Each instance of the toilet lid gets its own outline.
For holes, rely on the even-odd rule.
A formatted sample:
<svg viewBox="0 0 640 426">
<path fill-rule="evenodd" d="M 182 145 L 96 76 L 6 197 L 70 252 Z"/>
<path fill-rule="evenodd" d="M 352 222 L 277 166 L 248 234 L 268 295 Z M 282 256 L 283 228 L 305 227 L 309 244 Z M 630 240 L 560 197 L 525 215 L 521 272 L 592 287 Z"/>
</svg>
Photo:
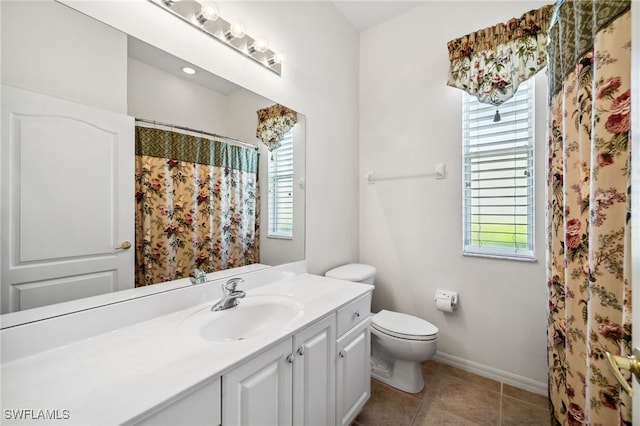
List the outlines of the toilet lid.
<svg viewBox="0 0 640 426">
<path fill-rule="evenodd" d="M 356 282 L 365 280 L 375 275 L 376 271 L 374 266 L 363 264 L 347 264 L 330 270 L 325 273 L 326 277 L 339 279 Z"/>
<path fill-rule="evenodd" d="M 383 310 L 372 316 L 372 327 L 382 332 L 395 337 L 417 340 L 432 340 L 436 338 L 439 330 L 436 326 L 420 318 L 411 315 L 385 310 Z"/>
</svg>

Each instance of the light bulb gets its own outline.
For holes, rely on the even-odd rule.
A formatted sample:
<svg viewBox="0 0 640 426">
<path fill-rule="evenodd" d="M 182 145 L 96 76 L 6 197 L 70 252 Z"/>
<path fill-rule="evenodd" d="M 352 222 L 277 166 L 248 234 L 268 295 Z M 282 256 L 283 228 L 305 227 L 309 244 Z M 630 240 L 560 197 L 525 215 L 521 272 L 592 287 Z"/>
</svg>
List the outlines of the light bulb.
<svg viewBox="0 0 640 426">
<path fill-rule="evenodd" d="M 242 38 L 245 36 L 245 28 L 243 22 L 237 21 L 230 24 L 229 28 L 224 32 L 225 38 L 229 41 Z"/>
<path fill-rule="evenodd" d="M 196 70 L 193 68 L 186 66 L 185 66 L 181 69 L 185 74 L 192 75 L 196 74 Z"/>
<path fill-rule="evenodd" d="M 249 53 L 252 54 L 257 51 L 261 53 L 267 52 L 268 48 L 268 40 L 264 37 L 259 37 L 254 40 L 254 42 L 248 48 Z"/>
<path fill-rule="evenodd" d="M 203 26 L 207 21 L 215 21 L 219 16 L 219 10 L 217 4 L 211 1 L 202 2 L 200 10 L 196 16 L 197 21 Z"/>
<path fill-rule="evenodd" d="M 273 66 L 277 64 L 282 64 L 286 59 L 286 55 L 283 53 L 277 53 L 267 59 L 267 63 L 269 66 Z"/>
</svg>

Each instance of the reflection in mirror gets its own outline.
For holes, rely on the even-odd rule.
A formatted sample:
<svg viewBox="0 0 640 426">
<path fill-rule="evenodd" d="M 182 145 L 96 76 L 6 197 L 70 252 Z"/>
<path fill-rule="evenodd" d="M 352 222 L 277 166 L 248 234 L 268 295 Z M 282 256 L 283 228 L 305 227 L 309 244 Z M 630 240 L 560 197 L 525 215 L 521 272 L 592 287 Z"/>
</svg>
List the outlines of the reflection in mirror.
<svg viewBox="0 0 640 426">
<path fill-rule="evenodd" d="M 138 125 L 156 130 L 178 131 L 177 126 L 196 130 L 178 132 L 186 137 L 203 138 L 203 132 L 224 136 L 231 139 L 205 137 L 225 145 L 233 140 L 244 141 L 258 149 L 256 209 L 259 214 L 256 227 L 255 259 L 235 259 L 223 268 L 255 263 L 272 266 L 304 259 L 304 157 L 305 117 L 300 114 L 293 130 L 293 230 L 291 238 L 270 238 L 266 230 L 269 195 L 267 182 L 270 154 L 256 136 L 257 110 L 276 103 L 83 15 L 59 3 L 48 1 L 2 1 L 0 5 L 2 23 L 2 204 L 0 260 L 2 289 L 2 314 L 75 300 L 58 306 L 56 314 L 65 313 L 65 306 L 80 306 L 77 299 L 91 297 L 91 306 L 127 299 L 177 287 L 162 284 L 134 290 L 134 251 L 145 236 L 133 237 L 140 224 L 134 224 L 134 117 L 152 121 Z M 194 253 L 182 260 L 180 273 L 159 275 L 143 282 L 149 284 L 188 276 L 196 265 L 209 272 L 218 248 L 214 243 L 207 259 Z M 155 211 L 174 215 L 178 199 Z M 207 209 L 228 215 L 230 208 L 217 204 Z M 152 226 L 161 226 L 158 216 L 148 218 Z M 122 290 L 122 297 L 98 295 Z M 220 188 L 206 187 L 204 197 Z M 181 71 L 186 66 L 197 72 L 190 75 Z M 56 139 L 51 124 L 64 138 Z M 153 255 L 168 255 L 149 247 Z M 171 178 L 160 185 L 172 185 Z"/>
</svg>

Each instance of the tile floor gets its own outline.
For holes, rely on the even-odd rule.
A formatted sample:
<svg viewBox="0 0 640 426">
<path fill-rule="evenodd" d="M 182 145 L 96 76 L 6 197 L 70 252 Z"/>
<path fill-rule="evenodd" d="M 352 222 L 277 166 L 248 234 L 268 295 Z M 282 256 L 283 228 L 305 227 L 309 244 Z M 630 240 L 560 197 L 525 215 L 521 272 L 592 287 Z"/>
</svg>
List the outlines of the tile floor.
<svg viewBox="0 0 640 426">
<path fill-rule="evenodd" d="M 482 425 L 503 426 L 517 426 L 524 425 L 539 426 L 551 424 L 547 397 L 529 392 L 430 360 L 423 363 L 423 373 L 425 380 L 425 389 L 417 394 L 406 393 L 372 379 L 372 396 L 351 426 L 391 426 L 443 426 L 447 425 L 466 426 Z"/>
</svg>

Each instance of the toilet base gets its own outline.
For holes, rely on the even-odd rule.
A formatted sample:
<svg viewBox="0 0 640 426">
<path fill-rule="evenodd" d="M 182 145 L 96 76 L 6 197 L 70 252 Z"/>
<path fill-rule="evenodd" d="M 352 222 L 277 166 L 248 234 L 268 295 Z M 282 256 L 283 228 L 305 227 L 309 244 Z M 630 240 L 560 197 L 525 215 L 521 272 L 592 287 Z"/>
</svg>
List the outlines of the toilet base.
<svg viewBox="0 0 640 426">
<path fill-rule="evenodd" d="M 419 393 L 424 387 L 424 380 L 420 363 L 400 360 L 395 360 L 387 365 L 380 363 L 372 362 L 371 377 L 393 387 L 408 393 Z"/>
</svg>

